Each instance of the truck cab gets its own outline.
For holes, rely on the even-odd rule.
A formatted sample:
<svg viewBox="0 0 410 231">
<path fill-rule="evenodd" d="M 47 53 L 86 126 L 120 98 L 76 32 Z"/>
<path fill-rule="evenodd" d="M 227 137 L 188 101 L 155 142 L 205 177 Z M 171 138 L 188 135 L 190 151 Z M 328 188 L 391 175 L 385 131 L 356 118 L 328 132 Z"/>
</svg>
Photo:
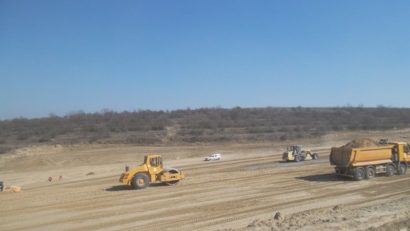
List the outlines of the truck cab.
<svg viewBox="0 0 410 231">
<path fill-rule="evenodd" d="M 397 160 L 401 162 L 405 162 L 408 164 L 410 164 L 410 156 L 409 154 L 410 148 L 409 144 L 408 144 L 404 142 L 396 142 L 398 143 L 394 143 L 393 153 L 396 152 L 398 156 Z"/>
</svg>

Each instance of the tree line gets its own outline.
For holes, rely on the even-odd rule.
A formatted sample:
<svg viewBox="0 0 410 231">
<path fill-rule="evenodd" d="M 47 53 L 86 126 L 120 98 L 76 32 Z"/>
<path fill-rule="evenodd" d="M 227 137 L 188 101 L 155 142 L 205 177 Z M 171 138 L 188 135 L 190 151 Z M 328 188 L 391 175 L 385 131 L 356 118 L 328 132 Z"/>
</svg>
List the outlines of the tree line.
<svg viewBox="0 0 410 231">
<path fill-rule="evenodd" d="M 0 121 L 0 154 L 19 147 L 36 144 L 46 144 L 115 143 L 146 145 L 172 143 L 215 142 L 232 141 L 240 142 L 253 141 L 266 141 L 283 140 L 321 136 L 329 132 L 351 130 L 379 130 L 405 128 L 410 127 L 410 108 L 400 108 L 378 107 L 374 108 L 356 107 L 310 108 L 301 107 L 283 108 L 270 107 L 262 108 L 243 108 L 238 107 L 230 109 L 220 108 L 203 108 L 193 110 L 189 109 L 168 111 L 154 111 L 148 110 L 116 112 L 106 110 L 95 113 L 78 112 L 62 116 L 51 115 L 45 118 L 30 119 L 22 118 Z"/>
</svg>

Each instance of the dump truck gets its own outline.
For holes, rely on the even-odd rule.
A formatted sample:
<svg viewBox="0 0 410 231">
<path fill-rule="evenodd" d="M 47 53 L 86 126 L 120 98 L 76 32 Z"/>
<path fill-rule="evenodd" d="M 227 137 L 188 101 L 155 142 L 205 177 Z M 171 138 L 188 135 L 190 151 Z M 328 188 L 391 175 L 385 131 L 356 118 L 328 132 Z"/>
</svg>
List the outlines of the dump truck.
<svg viewBox="0 0 410 231">
<path fill-rule="evenodd" d="M 309 150 L 302 150 L 302 147 L 299 145 L 291 145 L 287 147 L 287 151 L 284 152 L 282 156 L 283 161 L 292 161 L 297 162 L 307 160 L 315 160 L 319 158 L 318 154 L 317 153 L 313 153 Z"/>
<path fill-rule="evenodd" d="M 141 189 L 145 188 L 151 184 L 164 183 L 168 185 L 172 185 L 176 183 L 185 178 L 185 174 L 181 171 L 174 168 L 164 168 L 161 155 L 149 154 L 144 157 L 144 162 L 137 167 L 130 170 L 126 166 L 126 172 L 122 173 L 119 181 L 128 185 L 135 189 Z"/>
<path fill-rule="evenodd" d="M 357 148 L 350 148 L 345 146 L 339 147 L 332 147 L 330 155 L 330 163 L 335 166 L 335 170 L 336 174 L 351 177 L 357 180 L 370 179 L 380 174 L 383 174 L 387 176 L 402 175 L 406 173 L 408 164 L 410 161 L 410 156 L 408 156 L 409 150 L 409 145 L 403 141 L 376 146 Z"/>
</svg>

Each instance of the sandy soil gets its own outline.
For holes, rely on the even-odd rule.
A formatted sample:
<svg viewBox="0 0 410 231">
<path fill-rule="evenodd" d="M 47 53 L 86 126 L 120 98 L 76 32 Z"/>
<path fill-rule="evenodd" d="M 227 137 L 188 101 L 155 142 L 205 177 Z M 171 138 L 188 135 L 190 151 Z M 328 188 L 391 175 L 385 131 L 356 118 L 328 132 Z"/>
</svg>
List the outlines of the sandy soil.
<svg viewBox="0 0 410 231">
<path fill-rule="evenodd" d="M 336 177 L 328 161 L 329 147 L 343 144 L 360 135 L 346 133 L 326 136 L 318 139 L 297 142 L 318 152 L 320 156 L 320 160 L 297 163 L 280 163 L 281 150 L 289 143 L 270 144 L 266 143 L 205 145 L 154 147 L 80 145 L 67 147 L 59 146 L 32 147 L 19 150 L 12 154 L 0 156 L 0 178 L 8 185 L 22 185 L 23 193 L 0 193 L 0 230 L 331 230 L 405 230 L 409 228 L 410 208 L 410 173 L 403 176 L 385 177 L 381 176 L 369 181 L 356 182 L 349 179 Z M 146 153 L 158 153 L 163 155 L 165 164 L 185 171 L 187 178 L 174 186 L 156 185 L 143 190 L 131 190 L 117 181 L 126 164 L 136 166 Z M 394 132 L 361 133 L 360 136 L 380 138 L 385 137 L 408 142 L 410 131 L 392 131 Z M 203 157 L 212 152 L 220 152 L 223 156 L 223 161 L 203 162 Z M 281 215 L 278 219 L 273 218 L 278 211 Z M 48 182 L 48 176 L 53 177 L 54 181 Z M 58 176 L 62 176 L 62 180 L 58 181 Z"/>
</svg>

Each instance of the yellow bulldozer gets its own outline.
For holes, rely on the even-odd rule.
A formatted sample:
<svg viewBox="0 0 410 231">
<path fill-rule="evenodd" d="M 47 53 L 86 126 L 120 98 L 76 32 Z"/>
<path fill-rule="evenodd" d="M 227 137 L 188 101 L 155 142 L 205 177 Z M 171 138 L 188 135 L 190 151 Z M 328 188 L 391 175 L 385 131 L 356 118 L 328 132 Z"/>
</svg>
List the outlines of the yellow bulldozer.
<svg viewBox="0 0 410 231">
<path fill-rule="evenodd" d="M 126 167 L 126 171 L 122 174 L 119 181 L 126 184 L 131 186 L 135 189 L 141 189 L 145 188 L 151 184 L 161 183 L 165 183 L 169 185 L 175 184 L 181 180 L 185 178 L 185 174 L 181 171 L 174 168 L 164 168 L 161 155 L 150 154 L 145 156 L 144 163 L 135 168 L 128 170 Z"/>
</svg>

